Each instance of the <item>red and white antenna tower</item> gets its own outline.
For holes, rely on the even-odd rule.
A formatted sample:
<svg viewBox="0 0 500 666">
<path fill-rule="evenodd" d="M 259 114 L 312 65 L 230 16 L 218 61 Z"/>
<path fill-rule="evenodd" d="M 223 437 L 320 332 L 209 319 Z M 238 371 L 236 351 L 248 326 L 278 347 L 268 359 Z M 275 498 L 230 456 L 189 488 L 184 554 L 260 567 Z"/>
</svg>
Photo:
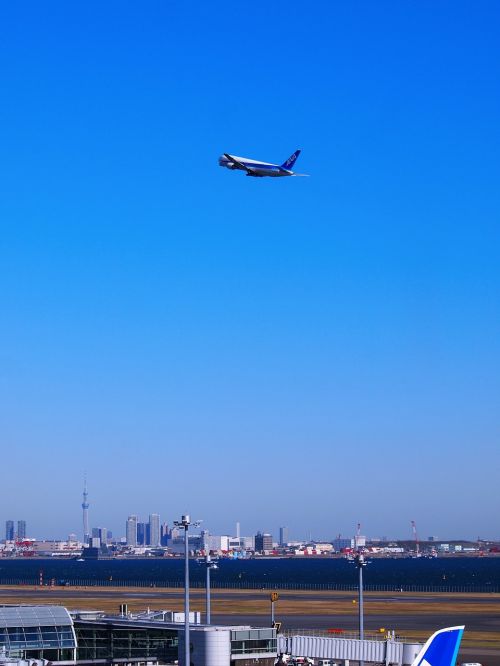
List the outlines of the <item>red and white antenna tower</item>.
<svg viewBox="0 0 500 666">
<path fill-rule="evenodd" d="M 415 550 L 417 557 L 419 554 L 419 542 L 417 533 L 416 524 L 414 520 L 412 520 L 411 523 L 412 528 L 412 532 L 415 543 Z"/>
</svg>

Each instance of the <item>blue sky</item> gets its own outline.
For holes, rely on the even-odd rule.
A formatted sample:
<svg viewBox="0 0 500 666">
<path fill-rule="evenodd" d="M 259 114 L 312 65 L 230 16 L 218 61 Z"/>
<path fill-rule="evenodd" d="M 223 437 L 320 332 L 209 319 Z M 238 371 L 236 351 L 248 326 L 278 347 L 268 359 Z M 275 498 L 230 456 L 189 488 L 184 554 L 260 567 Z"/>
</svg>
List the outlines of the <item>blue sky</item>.
<svg viewBox="0 0 500 666">
<path fill-rule="evenodd" d="M 188 510 L 215 533 L 230 533 L 239 519 L 244 534 L 289 525 L 291 537 L 352 534 L 359 520 L 368 535 L 410 536 L 413 519 L 422 535 L 498 537 L 500 301 L 499 222 L 499 8 L 497 2 L 332 2 L 174 3 L 163 0 L 144 3 L 26 3 L 1 8 L 0 203 L 0 432 L 2 447 L 2 520 L 25 518 L 32 536 L 61 536 L 81 529 L 81 489 L 84 469 L 88 472 L 92 523 L 123 534 L 126 515 L 158 512 L 169 522 Z M 310 179 L 254 179 L 218 168 L 217 157 L 225 151 L 280 163 L 299 146 L 303 151 L 296 167 Z"/>
</svg>

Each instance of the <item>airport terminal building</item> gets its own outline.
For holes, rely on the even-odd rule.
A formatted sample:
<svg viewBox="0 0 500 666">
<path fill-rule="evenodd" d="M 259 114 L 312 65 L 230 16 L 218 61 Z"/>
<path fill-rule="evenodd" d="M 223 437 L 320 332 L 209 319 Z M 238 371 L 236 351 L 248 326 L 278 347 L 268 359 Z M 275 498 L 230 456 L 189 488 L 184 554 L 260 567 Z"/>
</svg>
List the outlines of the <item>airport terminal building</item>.
<svg viewBox="0 0 500 666">
<path fill-rule="evenodd" d="M 10 659 L 29 660 L 47 660 L 59 666 L 100 664 L 135 665 L 151 666 L 178 662 L 183 666 L 183 648 L 184 624 L 168 621 L 168 614 L 161 612 L 146 613 L 134 615 L 110 616 L 100 612 L 81 611 L 69 612 L 66 608 L 57 606 L 0 606 L 0 647 Z M 271 666 L 276 659 L 277 651 L 276 629 L 244 626 L 225 626 L 192 624 L 190 628 L 191 666 Z"/>
<path fill-rule="evenodd" d="M 174 621 L 180 615 L 171 611 L 152 611 L 130 614 L 125 610 L 121 615 L 109 615 L 100 611 L 71 611 L 59 606 L 0 606 L 0 666 L 47 666 L 47 662 L 59 666 L 158 666 L 176 664 L 184 666 L 184 623 Z M 378 639 L 354 639 L 312 635 L 303 635 L 292 632 L 277 635 L 275 628 L 256 628 L 248 626 L 199 625 L 199 613 L 193 614 L 190 629 L 190 666 L 274 666 L 279 654 L 308 657 L 319 660 L 322 665 L 343 664 L 347 666 L 352 661 L 389 666 L 411 666 L 422 645 L 415 643 L 404 643 L 389 635 Z"/>
</svg>

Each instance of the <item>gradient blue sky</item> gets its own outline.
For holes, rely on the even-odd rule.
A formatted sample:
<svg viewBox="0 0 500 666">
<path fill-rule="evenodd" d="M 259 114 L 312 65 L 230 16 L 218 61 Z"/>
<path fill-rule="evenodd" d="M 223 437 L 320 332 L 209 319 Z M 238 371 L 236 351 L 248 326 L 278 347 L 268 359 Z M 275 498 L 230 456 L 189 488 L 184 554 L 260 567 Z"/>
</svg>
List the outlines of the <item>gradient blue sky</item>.
<svg viewBox="0 0 500 666">
<path fill-rule="evenodd" d="M 0 335 L 1 520 L 25 518 L 32 536 L 62 536 L 81 529 L 81 490 L 84 469 L 88 471 L 92 525 L 106 526 L 120 536 L 127 514 L 158 512 L 169 522 L 187 510 L 214 533 L 232 532 L 238 519 L 245 534 L 289 525 L 291 537 L 352 534 L 359 520 L 366 534 L 409 536 L 413 518 L 421 535 L 499 537 L 500 179 L 499 3 L 422 0 L 330 2 L 271 1 L 194 3 L 159 1 L 5 3 L 0 12 L 1 95 L 0 116 L 0 225 L 1 326 Z M 303 151 L 296 168 L 312 175 L 301 179 L 254 179 L 218 168 L 216 159 L 224 151 L 279 162 L 300 146 Z"/>
</svg>

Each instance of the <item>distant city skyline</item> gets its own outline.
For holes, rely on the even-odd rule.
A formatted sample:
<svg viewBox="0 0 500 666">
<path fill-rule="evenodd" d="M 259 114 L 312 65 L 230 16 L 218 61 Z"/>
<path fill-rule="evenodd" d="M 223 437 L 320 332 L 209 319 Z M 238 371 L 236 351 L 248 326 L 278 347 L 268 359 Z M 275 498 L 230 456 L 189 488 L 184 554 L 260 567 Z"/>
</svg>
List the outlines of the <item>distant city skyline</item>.
<svg viewBox="0 0 500 666">
<path fill-rule="evenodd" d="M 365 535 L 411 536 L 411 519 L 421 532 L 452 537 L 499 536 L 498 505 L 500 370 L 500 152 L 498 75 L 500 3 L 348 2 L 281 0 L 265 3 L 56 3 L 52 12 L 43 3 L 27 0 L 2 7 L 2 111 L 0 233 L 0 435 L 2 446 L 2 520 L 25 518 L 29 534 L 60 537 L 101 525 L 122 537 L 129 514 L 147 523 L 153 511 L 169 522 L 188 512 L 214 533 L 233 533 L 238 520 L 243 534 L 274 533 L 286 524 L 291 538 L 351 536 L 361 521 Z M 309 178 L 249 178 L 218 167 L 217 159 L 224 151 L 279 163 L 300 147 L 300 168 Z M 232 34 L 280 54 L 263 62 L 251 49 L 231 49 Z M 88 476 L 89 526 L 83 524 L 82 476 Z"/>
<path fill-rule="evenodd" d="M 313 533 L 307 526 L 299 526 L 295 531 L 278 523 L 275 527 L 263 528 L 264 521 L 257 518 L 242 528 L 240 521 L 214 522 L 212 528 L 203 521 L 201 526 L 194 534 L 208 529 L 210 534 L 219 534 L 238 537 L 238 531 L 243 536 L 254 536 L 258 534 L 270 534 L 274 542 L 279 544 L 296 541 L 323 541 L 331 542 L 355 539 L 360 523 L 354 524 L 351 530 L 341 531 L 334 529 L 329 533 L 325 530 Z M 106 540 L 108 534 L 112 534 L 115 541 L 123 539 L 130 545 L 145 545 L 145 540 L 148 545 L 159 545 L 161 541 L 161 531 L 165 526 L 173 524 L 173 517 L 162 523 L 160 513 L 144 512 L 148 520 L 144 521 L 139 514 L 129 514 L 125 522 L 125 527 L 113 529 L 107 525 L 114 525 L 116 521 L 101 521 L 106 523 L 105 527 L 94 526 L 91 520 L 90 536 Z M 66 539 L 69 534 L 76 534 L 71 530 L 65 531 L 52 527 L 46 532 L 26 532 L 26 520 L 17 521 L 17 531 L 13 520 L 5 521 L 7 535 L 32 538 Z M 418 540 L 423 541 L 454 540 L 458 539 L 471 540 L 483 539 L 500 540 L 500 534 L 451 533 L 444 528 L 429 535 L 433 530 L 419 531 Z M 387 531 L 371 532 L 363 528 L 362 539 L 377 540 L 414 540 L 412 521 L 408 521 L 407 533 L 391 533 Z M 139 535 L 139 529 L 144 530 Z"/>
</svg>

